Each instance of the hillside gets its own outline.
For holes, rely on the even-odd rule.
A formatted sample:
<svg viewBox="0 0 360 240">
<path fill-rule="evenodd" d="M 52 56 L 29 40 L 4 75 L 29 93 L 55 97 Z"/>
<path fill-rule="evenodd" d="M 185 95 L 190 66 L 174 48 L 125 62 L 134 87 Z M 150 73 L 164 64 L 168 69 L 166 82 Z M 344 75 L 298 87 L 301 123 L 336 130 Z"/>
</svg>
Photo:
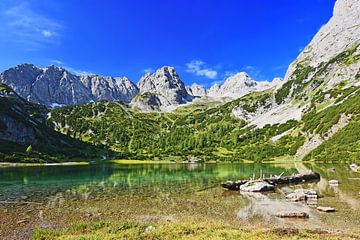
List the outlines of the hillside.
<svg viewBox="0 0 360 240">
<path fill-rule="evenodd" d="M 30 103 L 20 97 L 9 87 L 0 83 L 0 162 L 24 162 L 28 163 L 35 162 L 54 162 L 74 160 L 75 161 L 88 160 L 94 158 L 100 159 L 101 155 L 109 152 L 99 147 L 94 147 L 90 145 L 56 132 L 45 124 L 46 117 L 48 110 L 42 105 Z"/>
</svg>

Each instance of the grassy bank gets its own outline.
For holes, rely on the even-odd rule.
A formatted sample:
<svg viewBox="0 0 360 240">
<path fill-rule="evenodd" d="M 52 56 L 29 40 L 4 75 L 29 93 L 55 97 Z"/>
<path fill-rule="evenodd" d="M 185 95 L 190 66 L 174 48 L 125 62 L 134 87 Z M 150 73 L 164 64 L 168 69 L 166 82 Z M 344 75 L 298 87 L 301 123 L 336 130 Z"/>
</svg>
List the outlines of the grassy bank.
<svg viewBox="0 0 360 240">
<path fill-rule="evenodd" d="M 250 239 L 248 240 L 273 239 L 359 239 L 359 236 L 343 233 L 332 233 L 324 231 L 312 231 L 292 229 L 273 229 L 251 230 L 233 228 L 228 226 L 220 226 L 203 223 L 188 222 L 179 224 L 169 223 L 157 224 L 153 225 L 136 222 L 127 222 L 117 223 L 100 222 L 96 223 L 83 223 L 72 225 L 69 228 L 61 230 L 48 229 L 44 230 L 36 230 L 34 234 L 34 240 L 61 239 L 90 239 L 94 240 L 99 239 L 103 240 L 112 239 L 200 239 Z"/>
</svg>

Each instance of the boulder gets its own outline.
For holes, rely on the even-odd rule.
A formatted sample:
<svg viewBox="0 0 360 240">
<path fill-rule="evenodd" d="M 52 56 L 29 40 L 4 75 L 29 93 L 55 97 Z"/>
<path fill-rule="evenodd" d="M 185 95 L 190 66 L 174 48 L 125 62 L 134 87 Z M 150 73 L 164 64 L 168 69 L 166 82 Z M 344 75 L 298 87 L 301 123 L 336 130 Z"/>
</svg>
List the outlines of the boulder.
<svg viewBox="0 0 360 240">
<path fill-rule="evenodd" d="M 249 181 L 244 184 L 240 186 L 240 191 L 253 192 L 259 192 L 274 191 L 275 189 L 274 185 L 272 185 L 266 182 L 261 180 L 256 180 L 258 181 Z"/>
</svg>

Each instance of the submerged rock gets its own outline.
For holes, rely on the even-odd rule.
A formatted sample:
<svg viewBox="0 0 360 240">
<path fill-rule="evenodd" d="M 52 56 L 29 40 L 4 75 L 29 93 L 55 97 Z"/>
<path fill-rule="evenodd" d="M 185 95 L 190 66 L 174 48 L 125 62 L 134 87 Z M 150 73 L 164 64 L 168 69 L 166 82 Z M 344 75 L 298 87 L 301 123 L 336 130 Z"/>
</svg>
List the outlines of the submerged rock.
<svg viewBox="0 0 360 240">
<path fill-rule="evenodd" d="M 283 218 L 309 218 L 309 214 L 305 212 L 293 212 L 283 211 L 285 212 L 280 212 L 275 215 L 276 217 Z"/>
<path fill-rule="evenodd" d="M 275 190 L 275 186 L 268 183 L 264 181 L 260 180 L 256 181 L 249 181 L 244 184 L 240 186 L 240 191 L 255 192 L 260 192 L 273 191 Z"/>
<path fill-rule="evenodd" d="M 339 183 L 339 181 L 337 180 L 330 180 L 327 182 L 331 185 L 338 185 Z"/>
<path fill-rule="evenodd" d="M 317 200 L 318 196 L 315 190 L 309 189 L 297 189 L 292 193 L 288 194 L 286 197 L 287 200 L 295 202 L 300 201 Z"/>
<path fill-rule="evenodd" d="M 317 210 L 324 212 L 335 212 L 335 208 L 329 207 L 319 206 L 318 205 Z"/>
</svg>

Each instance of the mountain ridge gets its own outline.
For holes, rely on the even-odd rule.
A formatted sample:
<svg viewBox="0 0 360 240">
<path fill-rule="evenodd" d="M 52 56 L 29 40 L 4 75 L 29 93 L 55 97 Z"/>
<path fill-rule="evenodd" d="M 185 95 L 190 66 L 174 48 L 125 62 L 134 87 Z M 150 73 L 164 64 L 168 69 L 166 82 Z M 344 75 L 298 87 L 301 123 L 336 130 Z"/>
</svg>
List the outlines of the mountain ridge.
<svg viewBox="0 0 360 240">
<path fill-rule="evenodd" d="M 214 84 L 211 88 L 206 89 L 195 83 L 191 86 L 186 86 L 179 76 L 174 68 L 169 66 L 163 66 L 153 73 L 147 73 L 142 76 L 137 84 L 125 77 L 109 77 L 93 74 L 76 75 L 70 72 L 63 67 L 53 65 L 41 68 L 31 64 L 21 64 L 0 73 L 0 82 L 6 84 L 14 89 L 21 97 L 35 103 L 43 104 L 49 107 L 57 107 L 82 104 L 97 101 L 122 101 L 130 103 L 140 110 L 149 111 L 164 111 L 172 110 L 181 105 L 192 102 L 195 97 L 207 97 L 214 98 L 218 100 L 227 101 L 238 98 L 252 91 L 259 91 L 275 86 L 269 82 L 258 82 L 250 78 L 247 73 L 241 72 L 229 77 L 225 80 L 223 85 Z"/>
</svg>

